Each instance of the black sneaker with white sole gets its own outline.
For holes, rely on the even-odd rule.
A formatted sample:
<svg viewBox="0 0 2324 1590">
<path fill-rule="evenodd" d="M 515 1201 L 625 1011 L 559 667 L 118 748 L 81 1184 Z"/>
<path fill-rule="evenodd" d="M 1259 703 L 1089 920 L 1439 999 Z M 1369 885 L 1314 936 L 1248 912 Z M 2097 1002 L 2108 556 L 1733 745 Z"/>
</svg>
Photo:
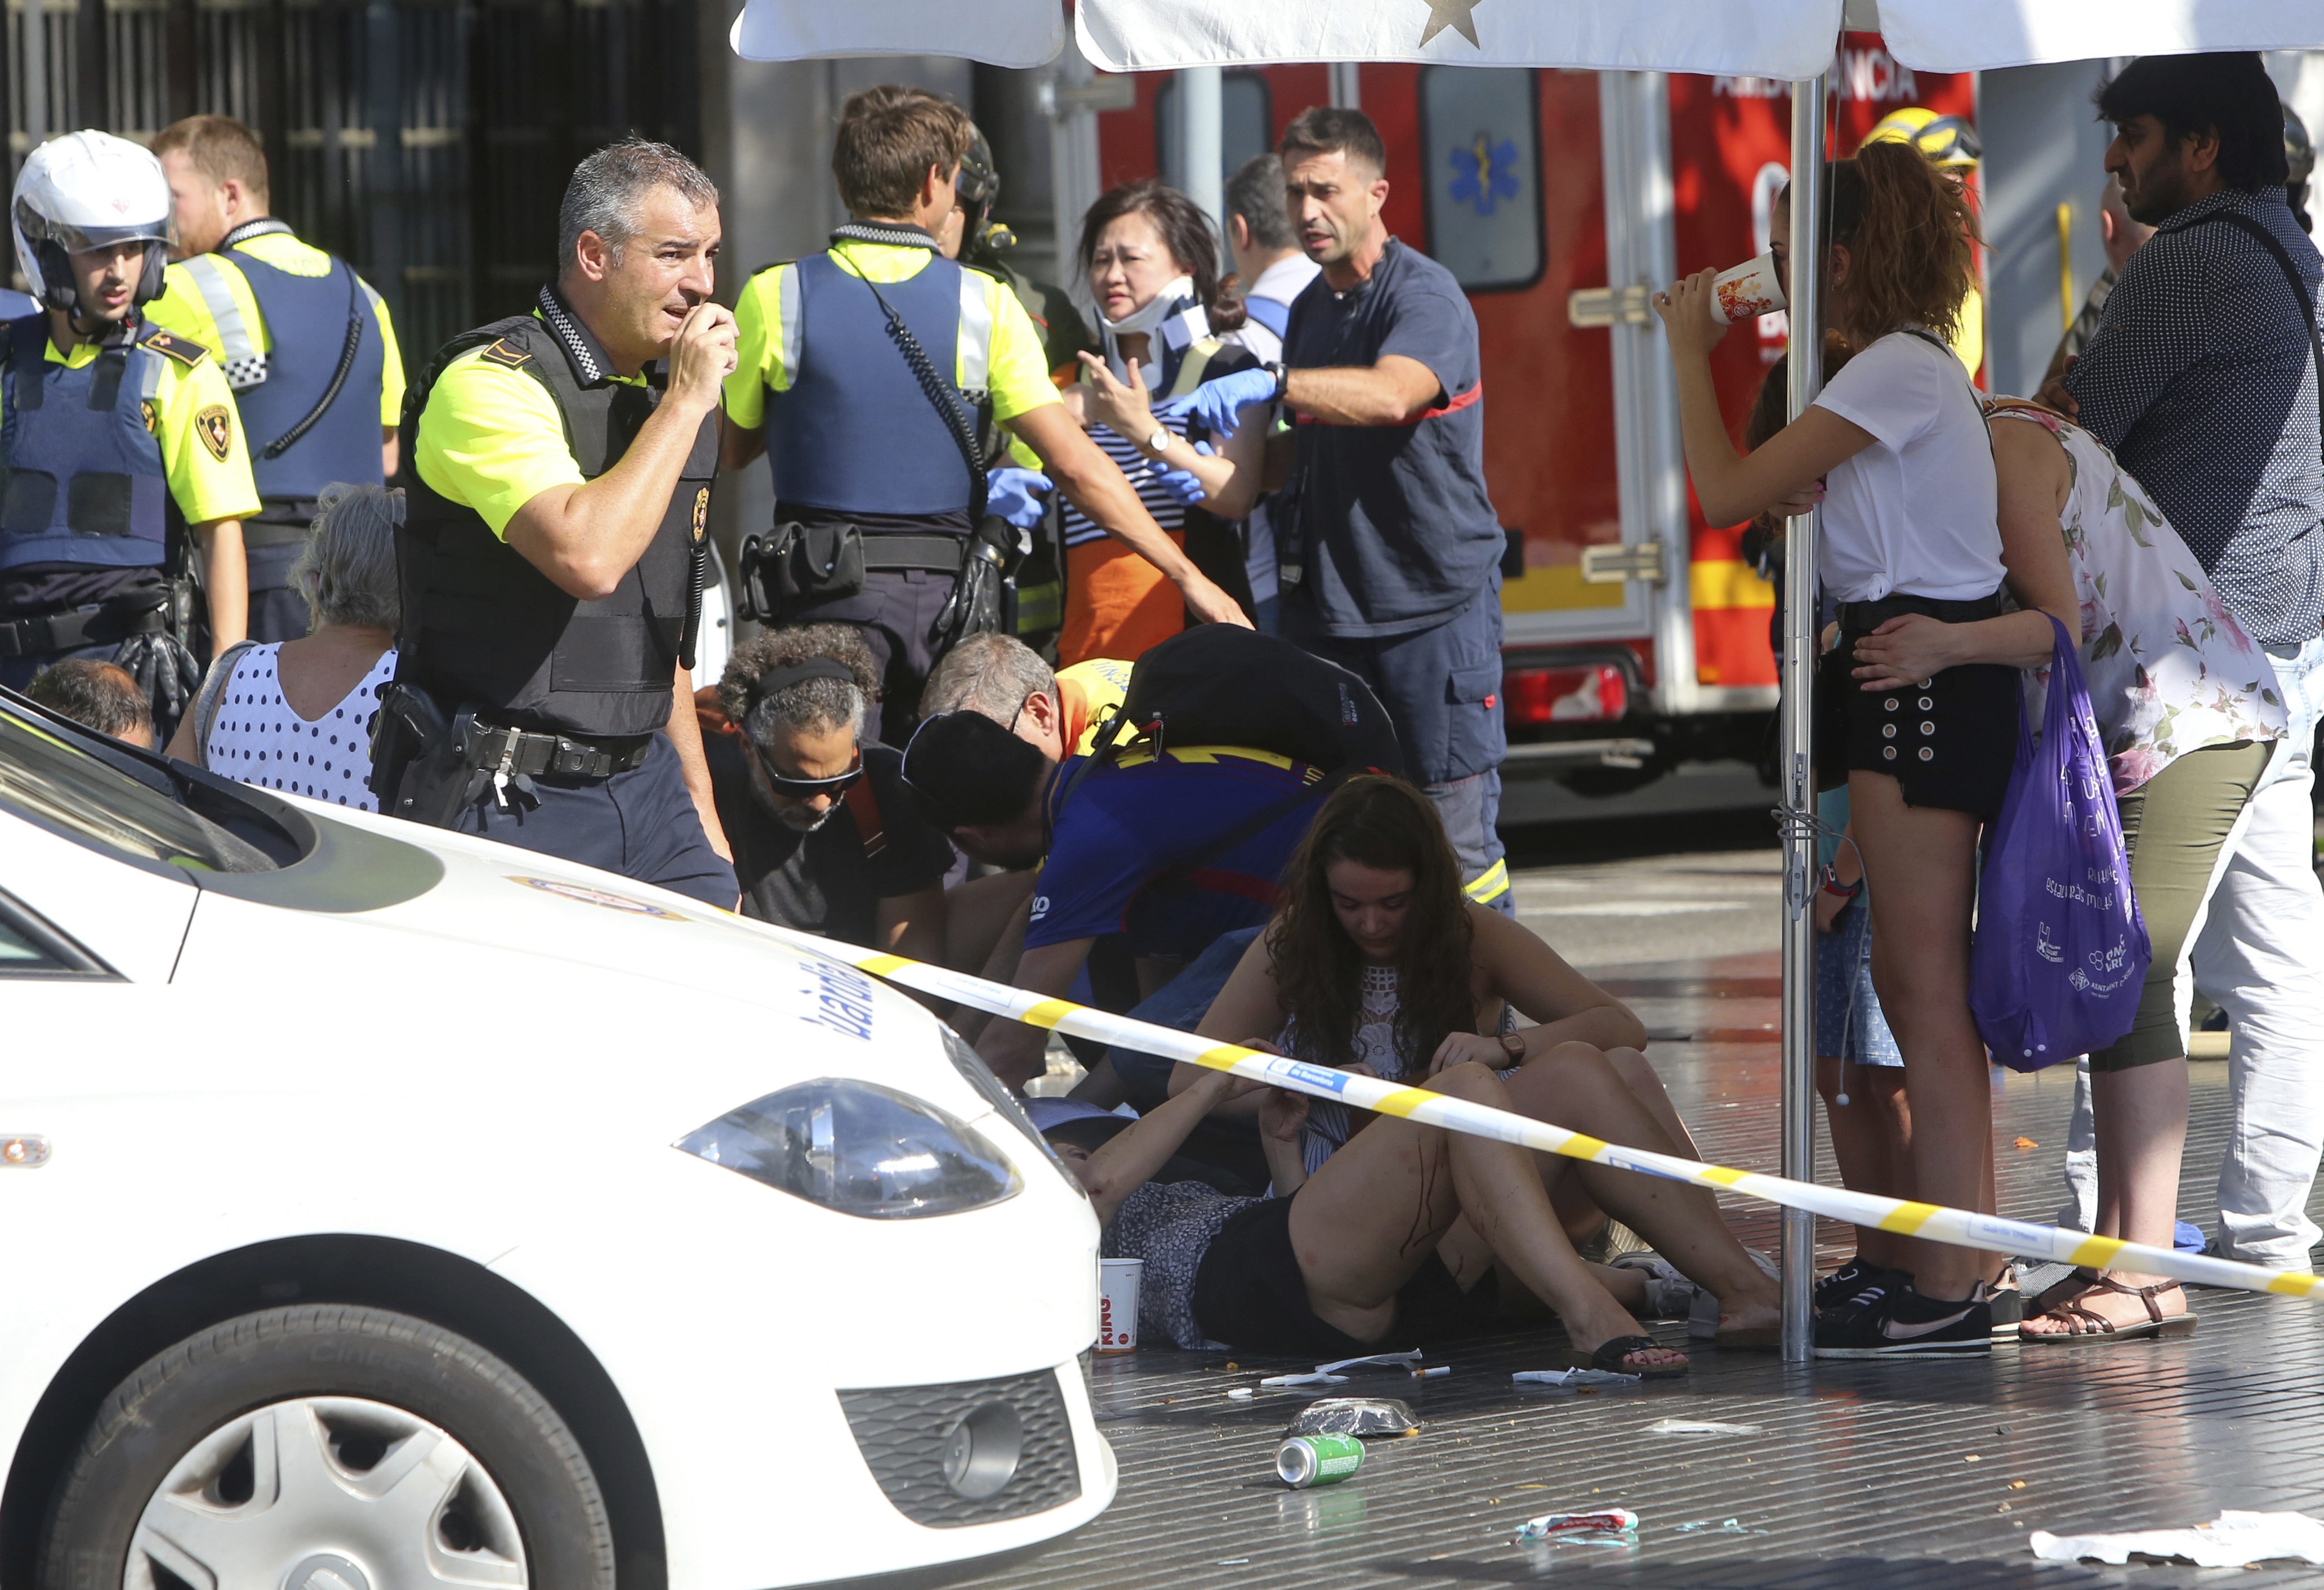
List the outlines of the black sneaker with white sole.
<svg viewBox="0 0 2324 1590">
<path fill-rule="evenodd" d="M 1987 1286 L 1986 1296 L 1991 1310 L 1991 1334 L 1996 1340 L 2015 1341 L 2019 1335 L 2019 1327 L 2024 1318 L 2024 1297 L 2018 1273 L 2014 1266 L 2005 1266 L 1999 1283 Z"/>
<path fill-rule="evenodd" d="M 1992 1308 L 1982 1287 L 1968 1300 L 1951 1300 L 1924 1298 L 1899 1277 L 1892 1284 L 1867 1290 L 1854 1304 L 1824 1313 L 1815 1320 L 1813 1354 L 1820 1358 L 1947 1357 L 1989 1355 L 1992 1347 Z"/>
<path fill-rule="evenodd" d="M 1853 1303 L 1868 1288 L 1878 1286 L 1886 1280 L 1890 1286 L 1895 1284 L 1897 1280 L 1910 1278 L 1870 1264 L 1858 1257 L 1851 1257 L 1846 1264 L 1816 1282 L 1812 1294 L 1813 1308 L 1818 1314 Z"/>
</svg>

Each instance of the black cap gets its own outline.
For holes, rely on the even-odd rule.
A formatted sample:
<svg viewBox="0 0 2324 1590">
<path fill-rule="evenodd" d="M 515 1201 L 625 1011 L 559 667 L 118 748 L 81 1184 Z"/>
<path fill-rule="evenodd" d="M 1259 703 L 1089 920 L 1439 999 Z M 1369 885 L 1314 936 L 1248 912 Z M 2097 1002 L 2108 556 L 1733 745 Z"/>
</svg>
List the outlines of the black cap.
<svg viewBox="0 0 2324 1590">
<path fill-rule="evenodd" d="M 958 710 L 927 719 L 915 732 L 906 749 L 901 777 L 926 816 L 943 831 L 1009 823 L 1020 816 L 1036 796 L 1047 760 L 1040 749 L 980 712 Z"/>
</svg>

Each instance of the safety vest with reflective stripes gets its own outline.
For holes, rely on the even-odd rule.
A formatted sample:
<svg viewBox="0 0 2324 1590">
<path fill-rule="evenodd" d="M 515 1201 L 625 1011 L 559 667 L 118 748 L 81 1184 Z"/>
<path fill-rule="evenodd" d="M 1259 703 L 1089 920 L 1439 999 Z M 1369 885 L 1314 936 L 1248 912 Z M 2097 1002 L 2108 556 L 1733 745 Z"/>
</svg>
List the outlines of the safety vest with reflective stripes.
<svg viewBox="0 0 2324 1590">
<path fill-rule="evenodd" d="M 782 273 L 775 291 L 780 362 L 789 383 L 768 393 L 764 434 L 776 493 L 781 503 L 836 512 L 914 517 L 964 514 L 971 503 L 970 476 L 951 433 L 892 336 L 880 299 L 892 307 L 976 423 L 985 407 L 993 326 L 988 278 L 939 257 L 904 280 L 869 283 L 826 253 L 771 268 Z"/>
</svg>

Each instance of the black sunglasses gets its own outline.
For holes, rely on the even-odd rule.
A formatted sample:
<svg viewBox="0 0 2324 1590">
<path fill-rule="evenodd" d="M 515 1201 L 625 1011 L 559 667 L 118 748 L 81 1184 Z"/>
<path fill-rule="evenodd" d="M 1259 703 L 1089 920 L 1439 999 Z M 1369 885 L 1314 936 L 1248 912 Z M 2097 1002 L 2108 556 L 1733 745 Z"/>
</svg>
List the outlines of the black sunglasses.
<svg viewBox="0 0 2324 1590">
<path fill-rule="evenodd" d="M 786 777 L 778 770 L 763 749 L 753 740 L 752 746 L 764 777 L 775 794 L 789 799 L 803 800 L 825 795 L 837 798 L 859 779 L 862 772 L 862 757 L 859 748 L 850 767 L 839 775 L 821 779 L 806 779 Z"/>
</svg>

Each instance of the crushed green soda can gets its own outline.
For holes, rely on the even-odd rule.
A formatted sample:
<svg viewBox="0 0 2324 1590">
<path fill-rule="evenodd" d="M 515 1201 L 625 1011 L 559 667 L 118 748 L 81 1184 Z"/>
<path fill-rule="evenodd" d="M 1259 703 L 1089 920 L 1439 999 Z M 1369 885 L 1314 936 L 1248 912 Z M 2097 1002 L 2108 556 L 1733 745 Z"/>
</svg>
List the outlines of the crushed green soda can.
<svg viewBox="0 0 2324 1590">
<path fill-rule="evenodd" d="M 1283 1442 L 1277 1454 L 1277 1474 L 1289 1486 L 1296 1490 L 1337 1483 L 1356 1475 L 1364 1458 L 1362 1441 L 1349 1436 L 1324 1434 L 1294 1437 Z"/>
</svg>

